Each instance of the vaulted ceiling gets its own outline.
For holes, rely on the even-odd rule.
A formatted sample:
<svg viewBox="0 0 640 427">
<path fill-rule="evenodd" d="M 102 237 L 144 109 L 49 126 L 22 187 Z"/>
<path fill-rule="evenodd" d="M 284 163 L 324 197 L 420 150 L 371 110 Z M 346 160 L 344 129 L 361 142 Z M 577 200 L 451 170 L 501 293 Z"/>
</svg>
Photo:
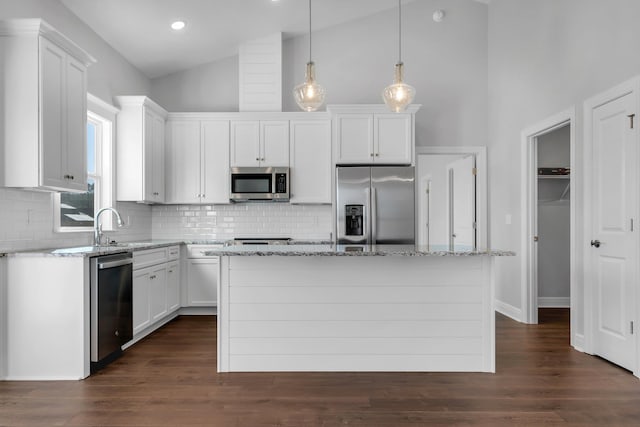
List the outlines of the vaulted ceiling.
<svg viewBox="0 0 640 427">
<path fill-rule="evenodd" d="M 128 60 L 150 78 L 158 77 L 237 54 L 238 46 L 244 42 L 279 32 L 283 33 L 285 38 L 303 34 L 308 31 L 308 2 L 303 0 L 71 0 L 61 0 L 64 5 L 74 13 Z M 397 0 L 316 0 L 312 4 L 314 30 L 326 28 L 397 7 Z M 186 22 L 186 28 L 179 32 L 171 29 L 170 24 L 178 19 Z M 401 0 L 406 3 L 416 0 Z"/>
</svg>

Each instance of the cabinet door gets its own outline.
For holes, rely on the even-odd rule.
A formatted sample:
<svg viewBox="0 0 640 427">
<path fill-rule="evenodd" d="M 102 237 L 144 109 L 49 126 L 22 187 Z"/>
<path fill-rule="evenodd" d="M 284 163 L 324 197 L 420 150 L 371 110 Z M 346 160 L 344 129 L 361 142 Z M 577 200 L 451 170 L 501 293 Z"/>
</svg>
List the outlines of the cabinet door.
<svg viewBox="0 0 640 427">
<path fill-rule="evenodd" d="M 154 120 L 155 115 L 147 109 L 144 109 L 144 127 L 143 142 L 142 144 L 144 153 L 143 170 L 143 181 L 144 201 L 154 201 L 159 194 L 153 189 L 154 181 L 154 172 L 153 170 L 156 158 L 153 148 L 154 134 L 155 131 Z"/>
<path fill-rule="evenodd" d="M 370 114 L 338 114 L 335 116 L 337 145 L 337 153 L 336 164 L 368 164 L 372 162 L 374 157 L 373 136 L 373 116 Z"/>
<path fill-rule="evenodd" d="M 201 145 L 200 122 L 196 120 L 190 121 L 170 121 L 167 125 L 168 139 L 167 137 L 166 180 L 167 186 L 166 203 L 194 204 L 200 202 L 201 186 Z"/>
<path fill-rule="evenodd" d="M 151 324 L 150 303 L 149 305 L 150 297 L 151 268 L 146 268 L 133 271 L 133 332 L 134 336 Z"/>
<path fill-rule="evenodd" d="M 86 132 L 87 122 L 86 69 L 82 63 L 68 57 L 66 71 L 66 117 L 65 160 L 64 176 L 67 180 L 66 188 L 81 191 L 87 191 L 87 143 Z"/>
<path fill-rule="evenodd" d="M 188 271 L 187 306 L 217 306 L 217 300 L 218 266 L 219 262 L 217 258 L 195 259 L 188 259 Z"/>
<path fill-rule="evenodd" d="M 260 121 L 260 128 L 261 143 L 260 154 L 260 166 L 285 167 L 289 166 L 289 121 Z"/>
<path fill-rule="evenodd" d="M 64 188 L 66 184 L 65 176 L 67 172 L 63 170 L 67 161 L 63 160 L 66 154 L 64 147 L 65 131 L 65 98 L 64 94 L 66 59 L 66 55 L 64 51 L 43 38 L 40 38 L 41 47 L 40 56 L 41 87 L 40 98 L 41 130 L 40 134 L 41 154 L 41 184 L 48 187 L 59 188 Z"/>
<path fill-rule="evenodd" d="M 152 188 L 154 197 L 151 200 L 158 203 L 164 202 L 165 196 L 164 156 L 164 128 L 165 126 L 164 119 L 154 114 L 152 124 L 153 129 L 152 150 L 152 159 L 153 163 L 152 168 Z"/>
<path fill-rule="evenodd" d="M 201 165 L 200 167 L 203 172 L 201 178 L 201 202 L 209 204 L 229 204 L 230 179 L 229 164 L 229 139 L 230 135 L 229 125 L 229 121 L 225 120 L 212 120 L 201 122 Z"/>
<path fill-rule="evenodd" d="M 232 167 L 256 167 L 260 165 L 260 125 L 258 121 L 231 121 L 231 138 L 230 151 L 231 159 L 230 163 Z"/>
<path fill-rule="evenodd" d="M 150 281 L 150 295 L 149 302 L 150 308 L 151 322 L 154 322 L 164 317 L 167 312 L 167 272 L 165 264 L 163 264 L 152 267 L 151 274 L 149 277 Z"/>
<path fill-rule="evenodd" d="M 177 310 L 180 306 L 180 289 L 179 285 L 180 269 L 180 262 L 178 261 L 168 262 L 166 268 L 166 290 L 167 312 L 169 313 Z"/>
<path fill-rule="evenodd" d="M 376 114 L 374 117 L 374 162 L 386 164 L 411 164 L 413 148 L 412 127 L 412 118 L 411 114 L 394 114 Z"/>
<path fill-rule="evenodd" d="M 308 203 L 331 204 L 331 121 L 326 121 L 291 121 L 290 158 L 291 164 L 290 175 L 291 194 L 290 203 Z"/>
</svg>

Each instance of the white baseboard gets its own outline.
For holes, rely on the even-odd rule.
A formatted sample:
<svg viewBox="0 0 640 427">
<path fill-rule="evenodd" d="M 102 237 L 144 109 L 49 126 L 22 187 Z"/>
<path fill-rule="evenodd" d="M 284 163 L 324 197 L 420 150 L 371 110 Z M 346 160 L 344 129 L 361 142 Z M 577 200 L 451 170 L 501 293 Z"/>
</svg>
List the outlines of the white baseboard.
<svg viewBox="0 0 640 427">
<path fill-rule="evenodd" d="M 570 308 L 570 297 L 538 297 L 538 308 Z"/>
<path fill-rule="evenodd" d="M 512 319 L 522 323 L 522 310 L 500 300 L 495 300 L 495 310 L 500 313 Z"/>
<path fill-rule="evenodd" d="M 585 353 L 585 338 L 583 334 L 574 334 L 573 336 L 572 343 L 571 343 L 575 350 Z"/>
<path fill-rule="evenodd" d="M 179 311 L 179 315 L 217 315 L 217 307 L 182 307 Z"/>
</svg>

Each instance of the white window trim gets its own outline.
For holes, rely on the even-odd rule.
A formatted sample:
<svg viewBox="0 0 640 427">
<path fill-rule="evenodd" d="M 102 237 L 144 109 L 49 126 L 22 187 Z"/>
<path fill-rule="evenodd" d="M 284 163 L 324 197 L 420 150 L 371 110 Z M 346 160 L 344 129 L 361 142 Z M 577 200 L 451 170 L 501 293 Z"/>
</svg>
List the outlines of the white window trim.
<svg viewBox="0 0 640 427">
<path fill-rule="evenodd" d="M 88 121 L 93 122 L 97 125 L 96 130 L 96 173 L 101 176 L 101 185 L 97 187 L 95 196 L 99 201 L 97 208 L 114 206 L 115 175 L 114 153 L 115 145 L 114 137 L 115 133 L 114 128 L 119 110 L 106 102 L 88 93 L 87 98 L 87 113 Z M 93 232 L 93 227 L 60 227 L 60 194 L 55 192 L 53 202 L 54 224 L 54 232 L 61 233 Z M 103 215 L 100 220 L 104 231 L 113 231 L 112 215 Z"/>
</svg>

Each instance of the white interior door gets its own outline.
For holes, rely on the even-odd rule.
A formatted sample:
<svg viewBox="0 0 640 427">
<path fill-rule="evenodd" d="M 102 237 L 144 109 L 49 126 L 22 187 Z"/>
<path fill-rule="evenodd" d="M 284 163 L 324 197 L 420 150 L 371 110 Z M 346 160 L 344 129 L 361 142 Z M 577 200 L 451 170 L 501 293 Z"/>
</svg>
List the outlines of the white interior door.
<svg viewBox="0 0 640 427">
<path fill-rule="evenodd" d="M 474 173 L 475 167 L 475 156 L 468 156 L 450 163 L 449 167 L 450 175 L 450 219 L 451 241 L 453 245 L 475 248 L 476 239 L 475 232 L 475 177 Z"/>
<path fill-rule="evenodd" d="M 635 317 L 635 299 L 637 283 L 637 231 L 633 230 L 632 221 L 636 218 L 638 186 L 636 182 L 637 158 L 636 129 L 632 129 L 630 116 L 635 111 L 635 94 L 631 93 L 596 107 L 592 111 L 592 126 L 593 138 L 592 155 L 593 163 L 591 193 L 591 210 L 592 220 L 590 277 L 592 281 L 594 353 L 627 369 L 634 370 L 636 357 L 635 341 L 631 323 Z"/>
</svg>

